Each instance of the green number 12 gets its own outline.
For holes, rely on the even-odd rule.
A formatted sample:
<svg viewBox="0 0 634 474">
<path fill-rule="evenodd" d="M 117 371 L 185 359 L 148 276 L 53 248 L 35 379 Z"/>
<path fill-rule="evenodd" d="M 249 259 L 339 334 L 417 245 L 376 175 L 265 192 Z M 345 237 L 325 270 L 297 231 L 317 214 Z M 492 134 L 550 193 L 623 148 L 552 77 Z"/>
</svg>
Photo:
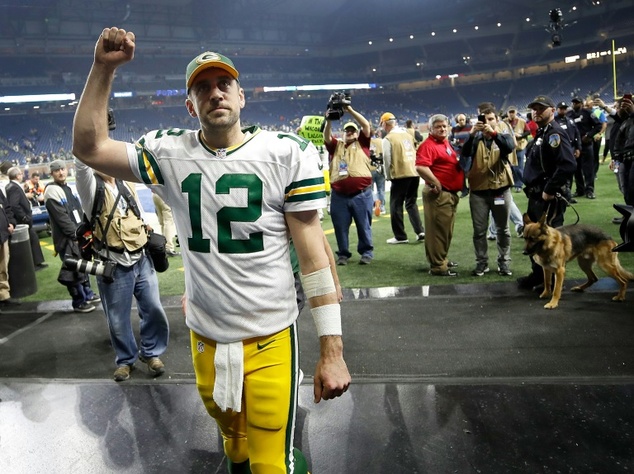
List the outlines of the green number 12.
<svg viewBox="0 0 634 474">
<path fill-rule="evenodd" d="M 263 232 L 250 233 L 248 239 L 232 239 L 231 222 L 254 222 L 262 216 L 262 197 L 263 187 L 262 182 L 258 176 L 253 174 L 225 174 L 216 181 L 216 194 L 229 194 L 231 189 L 242 188 L 247 189 L 247 207 L 224 207 L 217 212 L 218 248 L 219 253 L 252 253 L 264 250 Z M 181 184 L 181 190 L 189 195 L 189 213 L 193 236 L 187 239 L 190 250 L 202 253 L 210 253 L 210 239 L 203 237 L 202 226 L 202 203 L 201 199 L 202 183 L 202 174 L 196 173 L 189 175 Z M 204 215 L 208 219 L 212 216 Z"/>
</svg>

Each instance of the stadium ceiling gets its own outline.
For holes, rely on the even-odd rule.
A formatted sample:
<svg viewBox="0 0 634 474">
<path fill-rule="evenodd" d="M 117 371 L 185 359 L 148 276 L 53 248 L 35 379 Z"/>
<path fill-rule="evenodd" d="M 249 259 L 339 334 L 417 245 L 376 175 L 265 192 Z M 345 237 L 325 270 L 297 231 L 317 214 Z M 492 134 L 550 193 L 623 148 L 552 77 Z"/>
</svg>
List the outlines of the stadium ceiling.
<svg viewBox="0 0 634 474">
<path fill-rule="evenodd" d="M 632 8 L 632 0 L 580 0 L 576 1 L 526 0 L 486 1 L 478 0 L 322 0 L 236 0 L 224 2 L 207 0 L 6 0 L 0 0 L 0 56 L 91 55 L 96 37 L 104 27 L 114 25 L 134 31 L 144 50 L 163 55 L 191 55 L 192 50 L 212 49 L 234 56 L 271 57 L 345 57 L 369 53 L 383 55 L 407 50 L 410 55 L 419 53 L 422 60 L 429 56 L 473 54 L 507 55 L 515 50 L 541 48 L 550 42 L 549 11 L 556 7 L 563 11 L 563 46 L 600 43 L 609 39 L 624 38 L 634 42 L 634 34 L 628 24 Z M 525 34 L 521 44 L 517 44 L 520 31 Z"/>
</svg>

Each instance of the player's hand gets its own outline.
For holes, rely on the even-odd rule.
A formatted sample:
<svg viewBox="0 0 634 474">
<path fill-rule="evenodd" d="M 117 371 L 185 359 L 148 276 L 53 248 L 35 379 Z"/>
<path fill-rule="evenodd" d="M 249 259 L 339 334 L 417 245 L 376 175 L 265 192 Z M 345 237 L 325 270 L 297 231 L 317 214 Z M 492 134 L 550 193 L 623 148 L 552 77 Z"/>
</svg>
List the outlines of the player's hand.
<svg viewBox="0 0 634 474">
<path fill-rule="evenodd" d="M 314 379 L 314 402 L 318 404 L 320 400 L 329 400 L 340 396 L 347 391 L 352 380 L 342 354 L 343 347 L 341 337 L 337 336 L 322 336 L 320 339 L 321 351 L 321 355 L 316 367 Z"/>
<path fill-rule="evenodd" d="M 95 63 L 99 63 L 114 69 L 123 64 L 132 60 L 134 56 L 135 46 L 135 37 L 134 33 L 115 27 L 104 29 L 96 44 L 95 51 Z"/>
</svg>

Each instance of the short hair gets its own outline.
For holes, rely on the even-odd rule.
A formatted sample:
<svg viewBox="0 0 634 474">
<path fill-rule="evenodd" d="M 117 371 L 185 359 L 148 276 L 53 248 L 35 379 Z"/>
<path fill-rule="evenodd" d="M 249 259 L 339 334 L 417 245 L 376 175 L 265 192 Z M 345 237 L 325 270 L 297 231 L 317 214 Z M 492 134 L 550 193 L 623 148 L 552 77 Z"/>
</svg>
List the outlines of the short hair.
<svg viewBox="0 0 634 474">
<path fill-rule="evenodd" d="M 406 127 L 409 128 L 413 126 L 413 121 L 411 119 L 407 119 L 409 120 L 406 120 Z"/>
<path fill-rule="evenodd" d="M 40 173 L 36 171 L 35 171 L 30 174 L 31 178 L 36 177 L 40 177 Z"/>
<path fill-rule="evenodd" d="M 487 109 L 492 109 L 493 113 L 497 113 L 496 110 L 494 103 L 490 102 L 481 102 L 477 107 L 480 112 L 480 113 L 484 113 L 483 110 L 489 108 Z"/>
<path fill-rule="evenodd" d="M 22 172 L 19 167 L 11 167 L 7 172 L 8 177 L 12 180 L 17 178 Z"/>
<path fill-rule="evenodd" d="M 443 121 L 449 123 L 448 117 L 442 114 L 435 114 L 430 117 L 428 124 L 429 128 L 433 128 L 433 125 L 437 122 Z"/>
<path fill-rule="evenodd" d="M 491 113 L 496 114 L 496 112 L 494 108 L 489 107 L 485 107 L 481 109 L 480 110 L 480 114 L 486 115 L 491 114 Z"/>
</svg>

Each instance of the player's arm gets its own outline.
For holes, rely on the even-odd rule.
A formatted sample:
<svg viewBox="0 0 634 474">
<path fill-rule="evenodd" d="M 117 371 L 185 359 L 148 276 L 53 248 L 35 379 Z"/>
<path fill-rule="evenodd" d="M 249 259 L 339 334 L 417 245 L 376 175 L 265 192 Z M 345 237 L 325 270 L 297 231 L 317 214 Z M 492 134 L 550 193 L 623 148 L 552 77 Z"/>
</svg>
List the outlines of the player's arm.
<svg viewBox="0 0 634 474">
<path fill-rule="evenodd" d="M 334 282 L 337 296 L 337 299 L 340 303 L 343 299 L 343 295 L 339 280 L 333 251 L 324 233 L 323 235 L 324 247 L 328 256 L 329 263 L 331 272 Z"/>
<path fill-rule="evenodd" d="M 116 69 L 133 58 L 135 47 L 135 38 L 134 33 L 113 27 L 104 29 L 95 46 L 94 61 L 76 111 L 73 126 L 73 153 L 77 158 L 91 167 L 112 176 L 129 181 L 139 181 L 132 172 L 129 165 L 125 143 L 111 139 L 108 133 L 108 102 Z"/>
<path fill-rule="evenodd" d="M 351 381 L 350 375 L 343 357 L 343 343 L 341 335 L 341 325 L 340 308 L 334 280 L 331 271 L 329 258 L 325 246 L 325 242 L 317 211 L 286 212 L 286 219 L 296 250 L 301 269 L 303 286 L 306 293 L 320 338 L 320 357 L 315 370 L 314 383 L 314 394 L 316 404 L 322 399 L 327 400 L 340 396 L 346 391 Z"/>
</svg>

